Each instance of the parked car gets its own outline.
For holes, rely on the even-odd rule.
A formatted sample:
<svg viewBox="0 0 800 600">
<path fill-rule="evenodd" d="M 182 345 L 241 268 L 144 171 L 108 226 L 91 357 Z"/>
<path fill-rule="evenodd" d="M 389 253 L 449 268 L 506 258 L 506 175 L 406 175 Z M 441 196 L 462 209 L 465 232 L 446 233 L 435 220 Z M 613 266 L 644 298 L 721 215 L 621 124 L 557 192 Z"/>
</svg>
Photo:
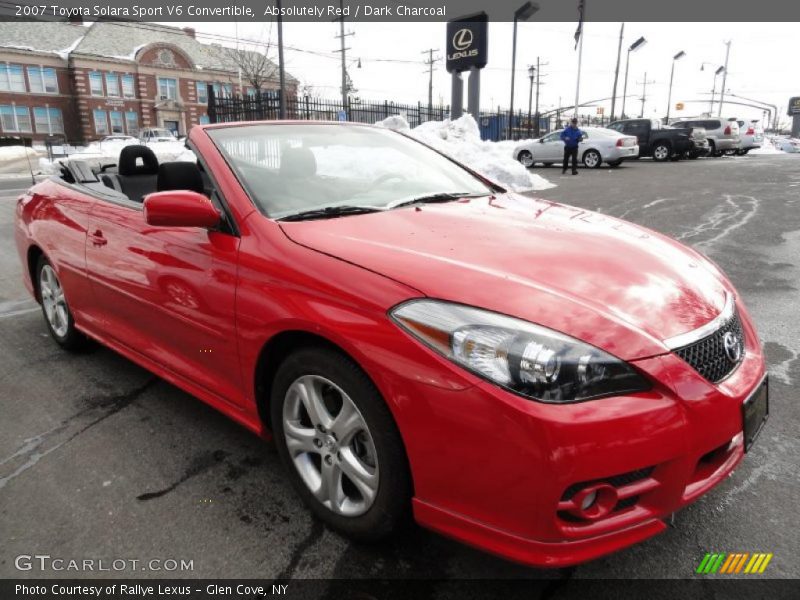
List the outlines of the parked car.
<svg viewBox="0 0 800 600">
<path fill-rule="evenodd" d="M 676 127 L 699 127 L 704 128 L 710 149 L 709 154 L 712 156 L 720 156 L 723 154 L 735 154 L 740 145 L 740 133 L 739 124 L 736 118 L 703 118 L 699 119 L 678 119 L 671 124 Z"/>
<path fill-rule="evenodd" d="M 156 142 L 176 141 L 176 136 L 171 130 L 164 128 L 145 128 L 139 131 L 139 141 L 144 144 Z"/>
<path fill-rule="evenodd" d="M 117 134 L 106 136 L 101 139 L 101 143 L 110 142 L 133 142 L 137 141 L 137 138 L 127 135 Z"/>
<path fill-rule="evenodd" d="M 616 120 L 607 127 L 623 134 L 637 137 L 639 148 L 639 156 L 652 156 L 655 161 L 662 161 L 684 157 L 695 158 L 705 155 L 708 151 L 705 133 L 701 127 L 689 127 L 677 128 L 663 125 L 659 120 L 643 119 Z"/>
<path fill-rule="evenodd" d="M 193 127 L 188 142 L 198 161 L 158 163 L 150 147 L 129 145 L 121 153 L 116 178 L 99 179 L 79 160 L 67 161 L 62 175 L 39 182 L 17 200 L 14 229 L 25 285 L 42 307 L 45 324 L 56 343 L 71 351 L 96 340 L 213 406 L 258 435 L 272 439 L 300 498 L 330 527 L 360 539 L 379 540 L 404 526 L 411 512 L 419 523 L 475 546 L 527 564 L 554 567 L 583 562 L 634 544 L 666 529 L 665 519 L 724 481 L 744 457 L 765 422 L 768 403 L 765 361 L 757 332 L 735 288 L 719 268 L 700 253 L 656 232 L 598 213 L 512 193 L 415 140 L 384 128 L 356 124 L 255 122 Z M 31 343 L 38 343 L 38 328 L 30 329 Z"/>
<path fill-rule="evenodd" d="M 737 155 L 745 155 L 751 150 L 756 149 L 761 147 L 764 139 L 762 126 L 760 124 L 760 120 L 755 119 L 747 121 L 741 120 L 737 121 L 740 131 L 740 144 L 736 152 Z"/>
<path fill-rule="evenodd" d="M 800 139 L 796 139 L 783 137 L 777 138 L 778 137 L 771 139 L 774 147 L 784 152 L 791 153 L 796 153 L 800 152 Z"/>
<path fill-rule="evenodd" d="M 637 157 L 639 152 L 636 137 L 626 136 L 614 131 L 603 128 L 591 127 L 580 127 L 585 136 L 579 145 L 578 156 L 585 166 L 591 168 L 600 168 L 604 162 L 615 168 L 624 160 Z M 561 130 L 557 130 L 537 139 L 532 140 L 519 145 L 513 151 L 513 157 L 526 167 L 532 167 L 536 163 L 541 163 L 546 166 L 563 161 L 564 143 L 560 138 Z"/>
</svg>

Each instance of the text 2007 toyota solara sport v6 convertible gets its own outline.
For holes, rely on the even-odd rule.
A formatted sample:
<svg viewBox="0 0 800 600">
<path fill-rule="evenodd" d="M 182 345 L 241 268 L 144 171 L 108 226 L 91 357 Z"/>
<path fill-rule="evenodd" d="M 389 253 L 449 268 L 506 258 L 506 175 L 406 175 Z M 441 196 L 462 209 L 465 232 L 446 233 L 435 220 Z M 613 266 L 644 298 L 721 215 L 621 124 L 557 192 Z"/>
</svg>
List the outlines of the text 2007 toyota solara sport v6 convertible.
<svg viewBox="0 0 800 600">
<path fill-rule="evenodd" d="M 532 565 L 567 566 L 615 551 L 663 531 L 668 516 L 716 486 L 738 465 L 768 416 L 766 368 L 760 341 L 741 299 L 723 273 L 704 256 L 650 230 L 581 209 L 513 194 L 415 140 L 384 128 L 346 124 L 277 122 L 195 126 L 187 142 L 198 161 L 159 163 L 147 146 L 126 146 L 115 168 L 94 169 L 79 160 L 65 163 L 61 175 L 37 184 L 17 202 L 16 240 L 30 290 L 41 304 L 48 329 L 59 345 L 71 350 L 95 339 L 212 405 L 256 433 L 273 437 L 290 479 L 309 508 L 332 528 L 361 539 L 379 539 L 402 527 L 410 513 L 425 526 L 491 552 Z"/>
</svg>

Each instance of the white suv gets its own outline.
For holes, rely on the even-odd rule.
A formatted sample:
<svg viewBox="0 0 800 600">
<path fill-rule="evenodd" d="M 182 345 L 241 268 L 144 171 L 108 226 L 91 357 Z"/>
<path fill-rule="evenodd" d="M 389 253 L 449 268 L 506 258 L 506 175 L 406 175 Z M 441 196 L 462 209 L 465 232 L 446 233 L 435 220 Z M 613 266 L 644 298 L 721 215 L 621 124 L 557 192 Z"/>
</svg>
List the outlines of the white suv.
<svg viewBox="0 0 800 600">
<path fill-rule="evenodd" d="M 709 156 L 720 156 L 723 154 L 735 154 L 740 147 L 740 128 L 739 123 L 736 118 L 724 118 L 704 117 L 706 118 L 688 119 L 682 119 L 672 122 L 671 125 L 676 126 L 701 127 L 705 129 L 710 149 Z"/>
<path fill-rule="evenodd" d="M 758 119 L 747 121 L 741 120 L 737 121 L 740 127 L 740 146 L 737 152 L 738 155 L 744 155 L 750 150 L 760 148 L 763 142 L 763 130 Z"/>
</svg>

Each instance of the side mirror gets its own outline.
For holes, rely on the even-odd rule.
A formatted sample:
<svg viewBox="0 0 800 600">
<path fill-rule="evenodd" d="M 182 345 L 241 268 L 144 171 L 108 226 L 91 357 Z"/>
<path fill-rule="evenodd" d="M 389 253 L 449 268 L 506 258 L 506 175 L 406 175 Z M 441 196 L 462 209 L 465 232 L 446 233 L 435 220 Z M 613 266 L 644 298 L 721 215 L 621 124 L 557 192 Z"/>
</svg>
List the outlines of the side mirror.
<svg viewBox="0 0 800 600">
<path fill-rule="evenodd" d="M 221 215 L 206 196 L 193 191 L 183 190 L 177 190 L 152 193 L 146 196 L 143 203 L 145 220 L 150 225 L 172 227 L 188 227 L 211 228 L 215 227 L 220 223 Z"/>
<path fill-rule="evenodd" d="M 543 144 L 545 142 L 544 138 L 541 138 L 537 141 L 539 141 L 539 143 Z"/>
</svg>

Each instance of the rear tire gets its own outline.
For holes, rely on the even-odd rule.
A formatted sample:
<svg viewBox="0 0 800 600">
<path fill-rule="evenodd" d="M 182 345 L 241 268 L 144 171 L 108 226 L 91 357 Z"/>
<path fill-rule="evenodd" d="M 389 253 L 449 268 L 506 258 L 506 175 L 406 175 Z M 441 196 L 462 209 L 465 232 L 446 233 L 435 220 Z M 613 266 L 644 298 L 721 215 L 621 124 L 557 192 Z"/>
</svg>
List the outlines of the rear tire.
<svg viewBox="0 0 800 600">
<path fill-rule="evenodd" d="M 592 168 L 596 169 L 602 167 L 602 158 L 599 152 L 595 150 L 591 149 L 586 151 L 583 155 L 582 160 L 583 164 L 588 168 Z"/>
<path fill-rule="evenodd" d="M 52 338 L 64 349 L 73 352 L 79 352 L 90 346 L 90 340 L 75 327 L 74 319 L 68 305 L 63 287 L 50 261 L 42 254 L 37 262 L 35 283 L 37 294 L 40 300 L 45 323 Z"/>
<path fill-rule="evenodd" d="M 278 452 L 299 495 L 314 514 L 332 528 L 348 536 L 365 541 L 376 541 L 391 535 L 409 517 L 412 488 L 410 473 L 401 437 L 388 407 L 367 375 L 348 357 L 332 349 L 309 347 L 291 353 L 278 368 L 271 390 L 271 421 Z"/>
<path fill-rule="evenodd" d="M 715 143 L 711 140 L 709 143 L 709 152 L 708 156 L 713 157 L 720 157 L 721 153 L 717 151 Z"/>
<path fill-rule="evenodd" d="M 658 162 L 663 162 L 669 160 L 671 156 L 671 147 L 666 143 L 661 142 L 657 144 L 653 149 L 653 159 Z"/>
</svg>

